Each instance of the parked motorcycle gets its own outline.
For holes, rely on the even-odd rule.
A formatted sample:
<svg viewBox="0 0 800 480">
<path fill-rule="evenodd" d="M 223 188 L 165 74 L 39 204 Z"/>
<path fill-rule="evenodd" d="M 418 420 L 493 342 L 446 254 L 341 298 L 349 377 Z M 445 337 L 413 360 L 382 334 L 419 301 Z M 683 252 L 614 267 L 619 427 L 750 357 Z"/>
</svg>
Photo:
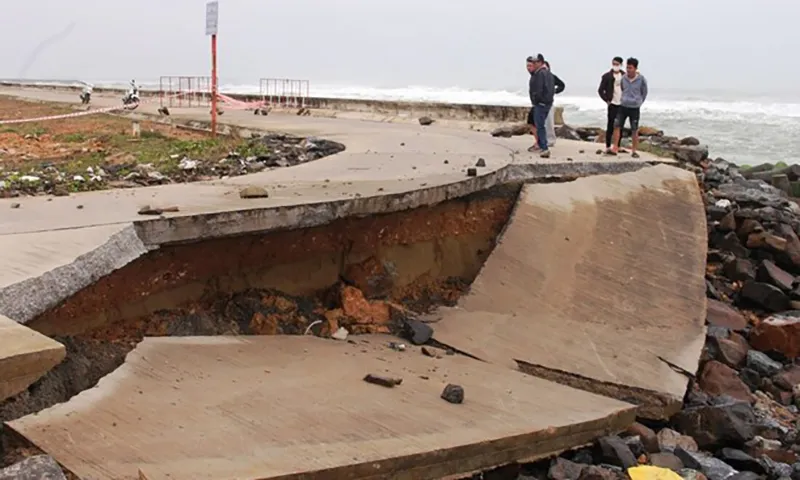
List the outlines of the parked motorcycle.
<svg viewBox="0 0 800 480">
<path fill-rule="evenodd" d="M 123 105 L 135 108 L 137 107 L 140 101 L 139 92 L 139 88 L 136 84 L 135 79 L 130 82 L 131 87 L 123 98 Z"/>
</svg>

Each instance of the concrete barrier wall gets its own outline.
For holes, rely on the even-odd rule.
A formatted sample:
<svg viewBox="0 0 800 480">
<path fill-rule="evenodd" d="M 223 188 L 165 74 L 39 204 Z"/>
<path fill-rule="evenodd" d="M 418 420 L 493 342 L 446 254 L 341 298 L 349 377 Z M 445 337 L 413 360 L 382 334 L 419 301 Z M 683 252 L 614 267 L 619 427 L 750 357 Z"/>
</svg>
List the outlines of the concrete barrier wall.
<svg viewBox="0 0 800 480">
<path fill-rule="evenodd" d="M 332 98 L 320 97 L 311 97 L 305 100 L 308 108 L 340 111 L 414 117 L 428 116 L 437 119 L 512 123 L 525 121 L 530 107 L 520 106 L 487 105 L 473 104 L 449 104 L 445 103 Z M 81 87 L 15 83 L 11 82 L 0 82 L 0 86 L 33 88 L 49 90 L 80 92 Z M 234 99 L 249 102 L 261 101 L 262 97 L 257 94 L 227 94 Z M 120 88 L 108 88 L 98 87 L 93 90 L 97 93 L 107 93 L 123 95 L 125 90 Z M 556 123 L 560 125 L 564 107 L 556 106 Z M 142 89 L 142 96 L 155 96 L 160 93 L 156 90 Z"/>
</svg>

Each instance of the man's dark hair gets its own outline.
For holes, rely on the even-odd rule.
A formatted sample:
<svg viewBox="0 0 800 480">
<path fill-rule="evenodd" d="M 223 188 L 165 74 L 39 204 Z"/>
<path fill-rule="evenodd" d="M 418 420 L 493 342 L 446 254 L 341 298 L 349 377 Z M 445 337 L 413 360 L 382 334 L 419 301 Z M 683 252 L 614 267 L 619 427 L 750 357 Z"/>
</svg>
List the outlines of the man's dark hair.
<svg viewBox="0 0 800 480">
<path fill-rule="evenodd" d="M 627 64 L 633 66 L 638 69 L 639 63 L 638 59 L 631 57 L 627 59 Z"/>
<path fill-rule="evenodd" d="M 612 62 L 615 62 L 621 64 L 623 63 L 623 58 L 619 56 L 617 56 L 613 58 Z"/>
</svg>

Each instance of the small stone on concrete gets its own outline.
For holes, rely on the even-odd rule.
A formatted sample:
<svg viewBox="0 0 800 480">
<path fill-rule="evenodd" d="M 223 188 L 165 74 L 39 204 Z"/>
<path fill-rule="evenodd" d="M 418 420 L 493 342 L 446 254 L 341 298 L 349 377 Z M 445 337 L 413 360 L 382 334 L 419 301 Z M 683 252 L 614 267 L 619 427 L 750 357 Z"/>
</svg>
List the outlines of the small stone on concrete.
<svg viewBox="0 0 800 480">
<path fill-rule="evenodd" d="M 141 208 L 138 212 L 139 215 L 160 215 L 166 212 L 177 212 L 180 210 L 177 206 L 166 207 L 162 208 L 154 207 L 147 205 Z"/>
<path fill-rule="evenodd" d="M 267 198 L 270 196 L 267 190 L 261 187 L 254 186 L 250 186 L 243 189 L 239 191 L 240 198 L 244 199 Z"/>
<path fill-rule="evenodd" d="M 481 158 L 479 158 L 475 166 L 478 167 L 486 167 L 486 163 L 485 159 Z"/>
<path fill-rule="evenodd" d="M 463 403 L 464 399 L 464 389 L 460 385 L 448 384 L 444 389 L 441 395 L 441 398 L 450 403 L 455 404 L 459 404 Z"/>
<path fill-rule="evenodd" d="M 386 387 L 388 388 L 392 388 L 402 383 L 402 378 L 397 378 L 387 377 L 371 374 L 367 374 L 363 379 L 365 382 Z"/>
<path fill-rule="evenodd" d="M 433 336 L 434 330 L 428 324 L 415 319 L 405 319 L 405 332 L 408 339 L 415 345 L 422 345 L 428 342 Z"/>
<path fill-rule="evenodd" d="M 467 176 L 469 177 L 473 177 L 477 176 L 477 169 L 472 167 L 471 167 L 467 169 Z"/>
<path fill-rule="evenodd" d="M 12 203 L 11 206 L 12 209 L 17 209 L 21 207 L 21 204 L 19 203 Z"/>
<path fill-rule="evenodd" d="M 418 120 L 421 126 L 426 126 L 430 125 L 434 123 L 434 120 L 429 117 L 425 116 L 421 117 Z"/>
</svg>

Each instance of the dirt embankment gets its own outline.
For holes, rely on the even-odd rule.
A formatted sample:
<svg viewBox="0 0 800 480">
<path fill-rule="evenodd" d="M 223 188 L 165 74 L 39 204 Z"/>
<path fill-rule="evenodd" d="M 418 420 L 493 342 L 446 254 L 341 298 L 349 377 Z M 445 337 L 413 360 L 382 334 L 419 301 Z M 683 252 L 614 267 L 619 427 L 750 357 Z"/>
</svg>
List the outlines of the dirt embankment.
<svg viewBox="0 0 800 480">
<path fill-rule="evenodd" d="M 52 194 L 62 196 L 75 192 L 211 180 L 297 165 L 345 150 L 343 145 L 321 139 L 274 135 L 244 140 L 227 136 L 212 137 L 205 132 L 188 130 L 152 121 L 137 121 L 141 132 L 134 136 L 132 119 L 105 114 L 72 118 L 67 121 L 48 121 L 0 125 L 0 197 Z M 69 107 L 56 104 L 34 103 L 0 96 L 0 119 L 7 120 L 73 113 Z"/>
</svg>

